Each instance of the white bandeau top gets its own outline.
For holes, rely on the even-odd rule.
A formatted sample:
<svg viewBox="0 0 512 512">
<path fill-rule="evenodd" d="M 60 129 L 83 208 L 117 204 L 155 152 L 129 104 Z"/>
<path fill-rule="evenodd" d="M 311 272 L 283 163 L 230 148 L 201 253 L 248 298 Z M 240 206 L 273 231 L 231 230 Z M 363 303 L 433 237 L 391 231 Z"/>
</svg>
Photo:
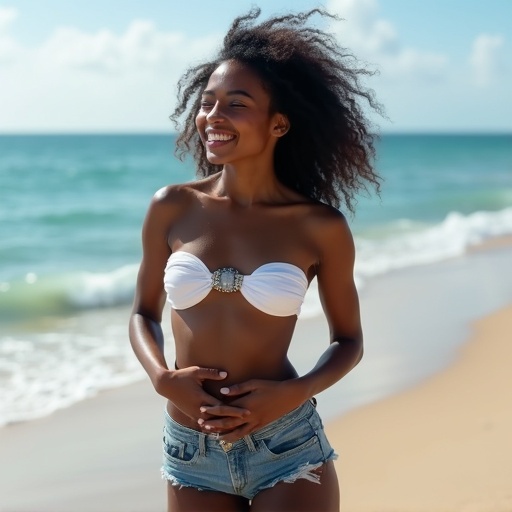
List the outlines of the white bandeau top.
<svg viewBox="0 0 512 512">
<path fill-rule="evenodd" d="M 270 315 L 284 317 L 299 314 L 308 286 L 308 281 L 304 272 L 293 264 L 281 262 L 265 263 L 259 267 L 251 275 L 244 275 L 239 290 L 247 301 L 258 310 Z M 198 257 L 190 253 L 182 251 L 178 251 L 171 254 L 166 265 L 164 277 L 164 287 L 167 294 L 167 299 L 173 309 L 180 310 L 189 308 L 201 302 L 210 292 L 214 286 L 214 275 Z"/>
</svg>

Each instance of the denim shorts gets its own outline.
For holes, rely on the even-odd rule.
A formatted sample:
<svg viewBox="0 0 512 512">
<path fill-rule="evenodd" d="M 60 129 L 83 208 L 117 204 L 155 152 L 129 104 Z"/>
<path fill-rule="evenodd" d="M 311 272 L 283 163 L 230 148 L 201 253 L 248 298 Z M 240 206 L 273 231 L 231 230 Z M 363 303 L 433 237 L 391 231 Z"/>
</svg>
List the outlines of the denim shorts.
<svg viewBox="0 0 512 512">
<path fill-rule="evenodd" d="M 172 485 L 226 493 L 243 496 L 251 500 L 259 491 L 272 487 L 279 482 L 293 482 L 301 477 L 319 484 L 319 477 L 314 471 L 327 461 L 337 458 L 326 437 L 321 420 L 312 401 L 307 402 L 279 419 L 233 443 L 220 441 L 211 434 L 206 434 L 186 427 L 176 422 L 165 412 L 165 422 L 163 440 L 163 456 L 162 477 L 169 481 Z"/>
</svg>

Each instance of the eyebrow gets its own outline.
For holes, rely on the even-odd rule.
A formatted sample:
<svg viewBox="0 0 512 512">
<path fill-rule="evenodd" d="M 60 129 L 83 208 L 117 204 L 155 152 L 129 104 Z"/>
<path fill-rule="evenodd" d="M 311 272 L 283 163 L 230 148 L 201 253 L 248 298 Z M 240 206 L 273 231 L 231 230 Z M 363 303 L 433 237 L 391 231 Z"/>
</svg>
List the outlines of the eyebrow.
<svg viewBox="0 0 512 512">
<path fill-rule="evenodd" d="M 239 89 L 235 90 L 231 90 L 226 93 L 227 96 L 231 96 L 238 95 L 244 96 L 252 100 L 254 100 L 253 96 L 248 93 L 247 91 Z M 215 94 L 213 90 L 205 90 L 202 95 L 213 95 Z"/>
</svg>

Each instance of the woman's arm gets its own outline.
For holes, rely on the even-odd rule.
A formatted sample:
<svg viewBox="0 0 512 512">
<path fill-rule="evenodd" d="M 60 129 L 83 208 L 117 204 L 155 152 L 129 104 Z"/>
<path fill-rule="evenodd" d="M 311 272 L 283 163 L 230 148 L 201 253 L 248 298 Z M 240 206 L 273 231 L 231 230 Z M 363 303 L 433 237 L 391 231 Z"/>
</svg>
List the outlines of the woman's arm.
<svg viewBox="0 0 512 512">
<path fill-rule="evenodd" d="M 155 194 L 147 212 L 142 231 L 142 241 L 143 255 L 138 274 L 133 307 L 129 327 L 130 342 L 137 357 L 148 374 L 156 390 L 160 379 L 168 369 L 164 354 L 164 339 L 161 327 L 162 312 L 165 301 L 163 285 L 163 276 L 166 262 L 171 252 L 167 240 L 170 227 L 175 215 L 169 201 L 169 195 L 166 189 L 162 189 Z"/>
<path fill-rule="evenodd" d="M 360 316 L 359 301 L 353 275 L 355 256 L 355 249 L 352 235 L 344 217 L 337 212 L 333 217 L 324 223 L 321 234 L 322 253 L 317 268 L 317 278 L 321 302 L 329 325 L 330 335 L 330 345 L 322 355 L 313 369 L 305 375 L 297 379 L 297 386 L 307 399 L 326 389 L 341 379 L 361 360 L 363 353 L 363 339 Z"/>
<path fill-rule="evenodd" d="M 202 382 L 207 379 L 222 380 L 227 374 L 216 369 L 193 367 L 176 370 L 168 367 L 164 354 L 164 338 L 161 327 L 162 312 L 165 301 L 163 281 L 165 267 L 171 252 L 168 242 L 169 234 L 173 225 L 179 218 L 186 208 L 186 198 L 176 186 L 160 190 L 155 194 L 145 218 L 142 235 L 143 256 L 138 275 L 133 307 L 129 327 L 130 342 L 137 357 L 148 374 L 156 391 L 171 401 L 185 414 L 196 421 L 206 416 L 199 411 L 201 406 L 221 405 L 221 401 L 203 391 Z M 230 407 L 228 413 L 233 416 L 242 417 L 247 411 L 234 407 Z"/>
<path fill-rule="evenodd" d="M 329 208 L 328 215 L 323 215 L 319 222 L 314 222 L 314 237 L 319 248 L 319 256 L 317 264 L 317 275 L 320 297 L 330 330 L 330 344 L 312 370 L 303 376 L 280 382 L 255 379 L 220 390 L 229 396 L 245 395 L 231 403 L 247 409 L 252 412 L 244 425 L 223 436 L 225 440 L 232 441 L 261 427 L 297 407 L 310 398 L 331 386 L 347 374 L 361 359 L 363 352 L 363 341 L 358 298 L 353 276 L 355 253 L 353 238 L 343 215 L 337 211 Z M 212 419 L 204 424 L 203 429 L 208 427 L 214 432 L 230 426 L 230 419 Z M 222 407 L 215 406 L 206 410 L 211 415 L 221 414 Z"/>
</svg>

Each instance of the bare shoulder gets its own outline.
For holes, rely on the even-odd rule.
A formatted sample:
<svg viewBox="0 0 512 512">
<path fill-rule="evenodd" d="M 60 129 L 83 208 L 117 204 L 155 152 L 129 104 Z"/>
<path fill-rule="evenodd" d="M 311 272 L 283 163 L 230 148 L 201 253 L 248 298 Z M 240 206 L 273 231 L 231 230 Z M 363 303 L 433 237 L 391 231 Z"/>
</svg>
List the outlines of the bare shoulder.
<svg viewBox="0 0 512 512">
<path fill-rule="evenodd" d="M 185 213 L 197 202 L 198 196 L 202 193 L 205 186 L 202 182 L 206 180 L 189 182 L 178 184 L 174 184 L 163 187 L 156 191 L 151 201 L 148 213 L 151 215 L 153 213 L 167 217 L 176 218 Z"/>
<path fill-rule="evenodd" d="M 192 199 L 194 187 L 192 183 L 185 183 L 181 184 L 174 184 L 163 187 L 156 191 L 151 202 L 151 206 L 155 206 L 161 208 L 165 207 L 170 208 L 179 208 L 180 206 L 184 206 Z"/>
<path fill-rule="evenodd" d="M 340 265 L 348 269 L 353 267 L 355 256 L 355 250 L 353 237 L 348 223 L 344 214 L 334 207 L 322 203 L 316 202 L 306 206 L 305 214 L 302 215 L 303 223 L 307 232 L 308 239 L 313 245 L 315 252 L 316 268 L 318 272 L 329 269 L 339 268 Z"/>
<path fill-rule="evenodd" d="M 352 243 L 352 235 L 348 223 L 344 214 L 334 207 L 321 203 L 310 204 L 307 219 L 308 227 L 319 243 L 326 243 L 330 244 L 336 242 L 348 242 Z"/>
<path fill-rule="evenodd" d="M 152 243 L 156 240 L 160 240 L 167 245 L 167 237 L 173 225 L 188 212 L 191 207 L 193 196 L 188 189 L 187 184 L 181 185 L 171 185 L 163 187 L 155 192 L 150 203 L 144 220 L 142 233 L 143 237 L 147 244 Z"/>
<path fill-rule="evenodd" d="M 176 207 L 185 206 L 202 194 L 208 194 L 211 190 L 215 181 L 216 175 L 202 179 L 178 184 L 167 185 L 156 191 L 153 197 L 152 204 L 161 206 Z"/>
<path fill-rule="evenodd" d="M 314 203 L 310 203 L 311 213 L 311 217 L 313 221 L 326 226 L 332 228 L 336 226 L 347 226 L 345 215 L 341 211 L 334 207 L 324 203 L 316 202 Z"/>
</svg>

